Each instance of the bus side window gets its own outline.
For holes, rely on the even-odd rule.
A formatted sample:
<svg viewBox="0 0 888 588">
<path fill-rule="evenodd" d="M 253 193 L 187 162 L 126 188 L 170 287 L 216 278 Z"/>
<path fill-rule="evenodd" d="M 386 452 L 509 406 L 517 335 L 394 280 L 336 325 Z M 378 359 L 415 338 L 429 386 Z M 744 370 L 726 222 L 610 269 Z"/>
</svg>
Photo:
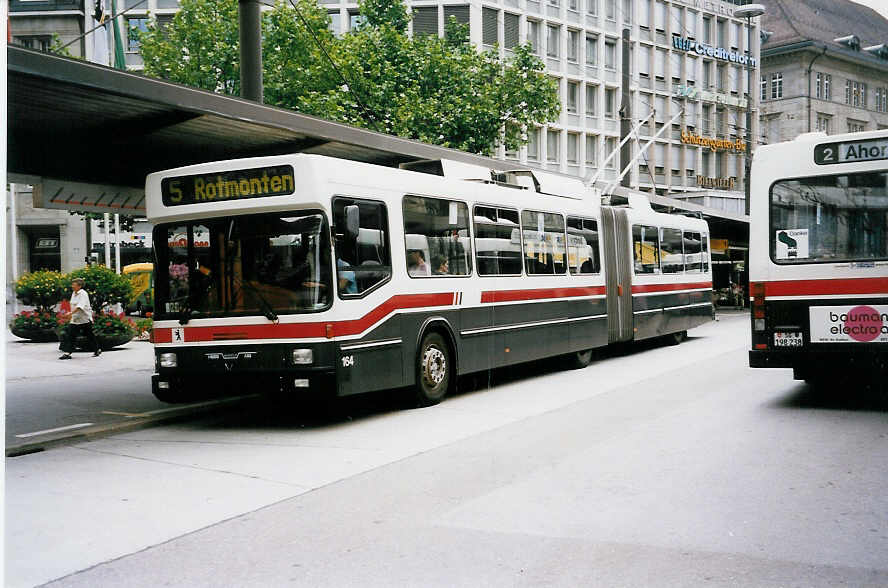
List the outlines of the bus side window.
<svg viewBox="0 0 888 588">
<path fill-rule="evenodd" d="M 335 253 L 338 288 L 340 297 L 360 295 L 388 280 L 392 274 L 388 236 L 387 212 L 384 203 L 337 196 L 332 202 Z M 356 238 L 348 237 L 346 229 L 346 210 L 347 206 L 357 206 L 359 211 L 359 228 Z"/>
<path fill-rule="evenodd" d="M 662 273 L 666 274 L 683 273 L 684 269 L 683 237 L 681 229 L 666 228 L 662 228 L 660 237 L 661 259 L 661 265 Z"/>
<path fill-rule="evenodd" d="M 403 209 L 407 270 L 409 277 L 462 276 L 470 275 L 472 270 L 472 260 L 468 221 L 468 206 L 462 202 L 433 198 L 408 195 L 403 198 Z"/>
<path fill-rule="evenodd" d="M 634 268 L 636 274 L 653 274 L 660 273 L 660 253 L 658 237 L 658 229 L 655 227 L 639 225 L 632 225 L 633 252 Z"/>
<path fill-rule="evenodd" d="M 552 275 L 565 273 L 567 264 L 565 228 L 564 219 L 561 214 L 529 211 L 525 210 L 521 212 L 522 230 L 524 249 L 525 269 L 528 275 Z"/>
<path fill-rule="evenodd" d="M 519 228 L 519 214 L 517 210 L 482 206 L 475 206 L 473 211 L 476 260 L 479 275 L 521 275 L 522 269 L 521 238 Z"/>
<path fill-rule="evenodd" d="M 593 219 L 583 219 L 569 216 L 567 220 L 568 232 L 568 263 L 572 275 L 596 274 L 600 272 L 599 239 L 597 221 Z"/>
<path fill-rule="evenodd" d="M 702 271 L 702 248 L 701 233 L 693 232 L 684 232 L 684 245 L 685 263 L 686 271 L 690 273 L 698 273 Z"/>
</svg>

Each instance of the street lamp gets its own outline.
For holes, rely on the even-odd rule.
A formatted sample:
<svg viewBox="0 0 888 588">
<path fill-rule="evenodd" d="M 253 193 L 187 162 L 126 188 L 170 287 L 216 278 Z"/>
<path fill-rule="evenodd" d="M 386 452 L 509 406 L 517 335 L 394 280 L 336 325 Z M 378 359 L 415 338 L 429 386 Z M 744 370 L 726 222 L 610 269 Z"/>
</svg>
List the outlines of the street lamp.
<svg viewBox="0 0 888 588">
<path fill-rule="evenodd" d="M 750 215 L 750 199 L 751 195 L 750 188 L 751 150 L 752 102 L 754 93 L 752 86 L 753 68 L 751 62 L 747 60 L 747 91 L 745 168 L 744 184 L 745 190 L 745 214 Z M 760 4 L 749 4 L 734 9 L 734 16 L 740 18 L 746 18 L 748 35 L 747 50 L 748 57 L 752 58 L 752 19 L 765 13 L 765 7 Z"/>
</svg>

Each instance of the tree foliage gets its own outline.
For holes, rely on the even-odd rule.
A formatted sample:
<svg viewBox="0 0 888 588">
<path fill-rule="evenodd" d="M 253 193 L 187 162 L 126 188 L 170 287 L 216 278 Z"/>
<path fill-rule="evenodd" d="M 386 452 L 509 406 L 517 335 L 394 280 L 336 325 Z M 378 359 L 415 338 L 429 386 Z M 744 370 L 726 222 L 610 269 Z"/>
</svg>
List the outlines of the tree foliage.
<svg viewBox="0 0 888 588">
<path fill-rule="evenodd" d="M 468 27 L 450 19 L 443 39 L 435 35 L 407 36 L 410 15 L 403 0 L 360 0 L 359 7 L 363 19 L 357 27 L 338 38 L 330 32 L 328 14 L 313 0 L 282 1 L 262 15 L 264 92 L 266 103 L 332 120 L 413 139 L 472 152 L 489 154 L 498 143 L 514 150 L 527 141 L 523 129 L 555 120 L 560 111 L 555 83 L 543 73 L 543 65 L 527 45 L 514 48 L 511 57 L 502 61 L 497 51 L 480 52 L 468 43 Z M 182 0 L 181 9 L 163 30 L 154 23 L 140 38 L 146 74 L 225 94 L 238 95 L 239 89 L 237 0 Z"/>
<path fill-rule="evenodd" d="M 115 271 L 103 265 L 92 265 L 75 270 L 66 275 L 66 289 L 64 295 L 70 297 L 72 290 L 69 283 L 75 278 L 81 278 L 85 281 L 83 288 L 89 295 L 91 306 L 95 312 L 101 311 L 106 305 L 112 305 L 118 303 L 125 305 L 132 299 L 133 286 L 130 280 L 125 276 L 116 274 Z"/>
</svg>

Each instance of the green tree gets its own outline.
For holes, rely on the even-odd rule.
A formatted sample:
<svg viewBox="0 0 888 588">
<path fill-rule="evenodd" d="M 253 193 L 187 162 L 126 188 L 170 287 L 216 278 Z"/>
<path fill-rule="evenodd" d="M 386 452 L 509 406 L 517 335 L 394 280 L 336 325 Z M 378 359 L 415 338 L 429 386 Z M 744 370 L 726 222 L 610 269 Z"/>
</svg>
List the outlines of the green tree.
<svg viewBox="0 0 888 588">
<path fill-rule="evenodd" d="M 35 306 L 39 312 L 47 312 L 65 296 L 65 277 L 59 272 L 47 270 L 40 270 L 24 274 L 15 282 L 15 294 L 25 304 Z"/>
<path fill-rule="evenodd" d="M 94 265 L 75 270 L 66 275 L 67 288 L 65 294 L 69 298 L 72 291 L 70 284 L 73 278 L 83 278 L 85 283 L 83 287 L 89 295 L 91 307 L 96 312 L 101 311 L 105 306 L 119 303 L 125 306 L 132 298 L 133 287 L 131 281 L 125 276 L 116 274 L 112 269 L 102 265 Z"/>
<path fill-rule="evenodd" d="M 479 52 L 467 42 L 469 29 L 450 18 L 444 38 L 433 35 L 407 36 L 410 17 L 403 0 L 361 0 L 358 5 L 364 21 L 338 39 L 329 32 L 329 18 L 314 0 L 294 0 L 295 6 L 282 2 L 262 15 L 265 99 L 268 103 L 344 123 L 466 151 L 489 154 L 498 143 L 514 150 L 527 141 L 524 129 L 555 120 L 560 111 L 555 82 L 545 75 L 543 65 L 527 46 L 515 47 L 511 58 L 502 61 L 496 51 Z M 146 74 L 223 93 L 238 94 L 237 0 L 182 0 L 180 12 L 164 30 L 152 24 L 140 37 Z"/>
</svg>

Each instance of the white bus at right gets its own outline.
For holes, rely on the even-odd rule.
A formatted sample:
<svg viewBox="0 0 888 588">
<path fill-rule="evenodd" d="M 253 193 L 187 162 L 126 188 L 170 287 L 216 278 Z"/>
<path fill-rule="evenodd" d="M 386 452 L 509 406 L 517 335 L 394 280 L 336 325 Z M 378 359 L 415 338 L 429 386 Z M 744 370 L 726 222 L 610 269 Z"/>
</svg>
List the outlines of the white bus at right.
<svg viewBox="0 0 888 588">
<path fill-rule="evenodd" d="M 754 157 L 751 175 L 749 278 L 752 303 L 750 366 L 757 368 L 792 368 L 795 379 L 822 384 L 843 380 L 884 385 L 888 375 L 888 130 L 829 136 L 822 133 L 805 134 L 792 141 L 758 147 Z"/>
</svg>

